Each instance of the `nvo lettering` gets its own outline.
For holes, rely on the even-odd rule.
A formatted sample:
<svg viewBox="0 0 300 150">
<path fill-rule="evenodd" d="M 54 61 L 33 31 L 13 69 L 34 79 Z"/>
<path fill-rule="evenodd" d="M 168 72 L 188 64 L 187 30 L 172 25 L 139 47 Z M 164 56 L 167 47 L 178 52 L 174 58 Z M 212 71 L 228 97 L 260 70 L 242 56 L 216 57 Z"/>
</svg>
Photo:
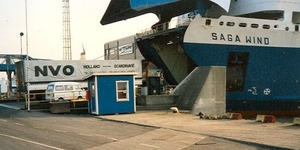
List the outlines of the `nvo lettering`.
<svg viewBox="0 0 300 150">
<path fill-rule="evenodd" d="M 56 66 L 58 67 L 48 66 L 43 66 L 41 69 L 39 66 L 35 66 L 34 69 L 35 75 L 36 77 L 40 76 L 41 73 L 42 76 L 46 76 L 50 75 L 47 73 L 51 73 L 53 76 L 57 76 L 61 70 L 63 74 L 67 76 L 69 76 L 73 74 L 74 72 L 74 67 L 70 65 L 67 65 L 63 67 L 60 65 Z"/>
</svg>

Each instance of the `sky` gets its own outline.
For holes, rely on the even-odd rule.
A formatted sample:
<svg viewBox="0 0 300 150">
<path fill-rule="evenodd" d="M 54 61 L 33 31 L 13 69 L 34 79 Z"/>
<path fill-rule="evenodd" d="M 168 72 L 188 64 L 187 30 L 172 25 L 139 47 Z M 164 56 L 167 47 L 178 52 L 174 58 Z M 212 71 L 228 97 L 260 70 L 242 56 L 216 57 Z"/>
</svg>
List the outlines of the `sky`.
<svg viewBox="0 0 300 150">
<path fill-rule="evenodd" d="M 110 0 L 70 0 L 70 14 L 72 59 L 76 60 L 80 59 L 80 54 L 82 51 L 82 44 L 86 51 L 86 59 L 94 59 L 103 56 L 104 43 L 132 35 L 150 27 L 159 20 L 157 18 L 154 14 L 148 14 L 124 21 L 120 21 L 115 23 L 104 26 L 100 24 L 100 20 L 105 12 Z M 58 60 L 63 60 L 63 37 L 62 8 L 62 0 L 27 0 L 28 50 L 28 55 L 35 58 L 40 58 Z M 21 54 L 21 45 L 20 32 L 24 32 L 26 34 L 26 21 L 25 0 L 0 0 L 0 48 L 1 54 Z M 26 35 L 22 36 L 22 54 L 26 54 Z"/>
<path fill-rule="evenodd" d="M 63 45 L 62 0 L 27 0 L 27 33 L 26 30 L 26 21 L 25 0 L 0 0 L 0 54 L 27 54 L 34 58 L 61 60 L 63 59 Z M 121 21 L 103 26 L 100 21 L 109 4 L 110 0 L 70 0 L 69 4 L 70 6 L 71 43 L 72 55 L 72 60 L 79 60 L 82 51 L 82 46 L 84 46 L 87 60 L 99 59 L 103 59 L 104 51 L 104 43 L 112 41 L 135 34 L 150 27 L 158 21 L 157 17 L 153 14 L 147 14 L 124 21 Z M 20 32 L 24 32 L 25 36 L 20 37 Z M 0 77 L 2 77 L 7 73 L 0 73 Z M 26 47 L 26 42 L 28 45 L 28 50 Z M 26 40 L 26 34 L 28 38 Z"/>
</svg>

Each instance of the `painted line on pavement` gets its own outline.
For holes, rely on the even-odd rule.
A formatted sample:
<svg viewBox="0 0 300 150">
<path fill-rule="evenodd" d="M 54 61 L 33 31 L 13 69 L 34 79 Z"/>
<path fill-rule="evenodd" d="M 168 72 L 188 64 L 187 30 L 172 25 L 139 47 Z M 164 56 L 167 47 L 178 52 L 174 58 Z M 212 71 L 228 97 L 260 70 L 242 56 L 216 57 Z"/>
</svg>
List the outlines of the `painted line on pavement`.
<svg viewBox="0 0 300 150">
<path fill-rule="evenodd" d="M 92 137 L 94 135 L 82 133 L 77 133 L 80 135 Z"/>
<path fill-rule="evenodd" d="M 111 137 L 110 137 L 102 135 L 94 135 L 96 136 L 106 138 L 110 140 L 116 141 L 119 140 Z"/>
<path fill-rule="evenodd" d="M 12 109 L 18 110 L 22 109 L 21 108 L 8 105 L 4 104 L 0 104 L 0 106 Z"/>
<path fill-rule="evenodd" d="M 24 139 L 9 135 L 3 134 L 0 133 L 1 136 L 9 137 L 10 138 L 15 139 L 26 142 L 38 145 L 49 148 L 59 150 L 63 150 L 63 149 L 56 147 L 55 147 L 48 145 L 36 142 Z"/>
<path fill-rule="evenodd" d="M 160 147 L 152 145 L 140 143 L 140 145 L 141 145 L 145 146 L 159 149 Z"/>
<path fill-rule="evenodd" d="M 14 123 L 17 125 L 22 126 L 26 126 L 24 124 L 18 123 Z"/>
<path fill-rule="evenodd" d="M 113 141 L 117 141 L 119 140 L 111 137 L 110 137 L 98 134 L 95 134 L 95 136 L 106 138 Z"/>
<path fill-rule="evenodd" d="M 108 137 L 106 138 L 109 139 L 113 141 L 117 141 L 117 139 Z"/>
<path fill-rule="evenodd" d="M 67 131 L 55 129 L 54 131 L 64 133 L 68 132 Z"/>
</svg>

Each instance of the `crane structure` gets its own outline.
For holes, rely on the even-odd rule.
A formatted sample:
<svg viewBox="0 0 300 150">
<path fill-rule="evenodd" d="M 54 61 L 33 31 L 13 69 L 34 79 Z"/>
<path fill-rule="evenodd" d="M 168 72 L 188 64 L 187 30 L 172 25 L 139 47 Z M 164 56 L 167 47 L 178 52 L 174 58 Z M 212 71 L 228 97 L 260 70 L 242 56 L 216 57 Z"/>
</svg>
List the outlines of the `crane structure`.
<svg viewBox="0 0 300 150">
<path fill-rule="evenodd" d="M 69 0 L 62 0 L 63 17 L 63 60 L 72 60 L 71 41 L 71 37 L 70 24 L 70 15 Z"/>
</svg>

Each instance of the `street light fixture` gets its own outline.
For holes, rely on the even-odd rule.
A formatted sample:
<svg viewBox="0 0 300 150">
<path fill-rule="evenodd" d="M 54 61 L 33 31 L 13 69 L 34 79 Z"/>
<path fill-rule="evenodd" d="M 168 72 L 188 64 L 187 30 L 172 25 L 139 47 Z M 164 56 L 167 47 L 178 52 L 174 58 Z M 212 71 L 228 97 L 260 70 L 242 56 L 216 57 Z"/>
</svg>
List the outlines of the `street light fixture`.
<svg viewBox="0 0 300 150">
<path fill-rule="evenodd" d="M 24 60 L 23 59 L 22 48 L 22 36 L 25 34 L 22 32 L 20 32 L 20 44 L 21 52 L 20 61 Z M 22 80 L 22 91 L 24 91 L 24 80 Z"/>
<path fill-rule="evenodd" d="M 20 40 L 21 52 L 21 59 L 23 59 L 22 56 L 23 55 L 22 52 L 22 36 L 25 34 L 22 32 L 20 32 Z"/>
</svg>

